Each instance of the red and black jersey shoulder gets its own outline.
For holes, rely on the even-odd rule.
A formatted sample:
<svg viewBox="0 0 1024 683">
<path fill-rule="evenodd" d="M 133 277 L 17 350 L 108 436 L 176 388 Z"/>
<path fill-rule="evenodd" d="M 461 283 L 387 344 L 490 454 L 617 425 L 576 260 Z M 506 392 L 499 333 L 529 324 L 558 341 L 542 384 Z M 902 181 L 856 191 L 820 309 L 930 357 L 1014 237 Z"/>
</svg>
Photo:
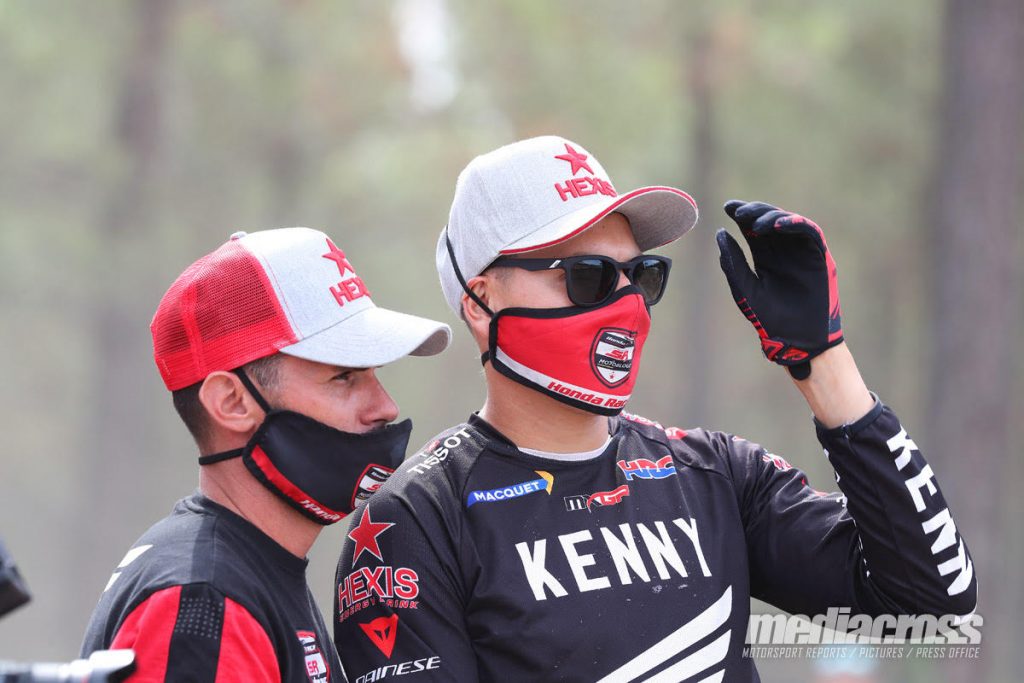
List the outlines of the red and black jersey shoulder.
<svg viewBox="0 0 1024 683">
<path fill-rule="evenodd" d="M 105 587 L 89 625 L 82 648 L 83 656 L 101 648 L 135 648 L 138 668 L 135 680 L 282 680 L 315 681 L 344 680 L 342 676 L 329 678 L 331 669 L 339 673 L 326 632 L 305 583 L 305 560 L 295 557 L 243 519 L 198 494 L 178 503 L 170 515 L 147 531 L 118 564 Z M 306 668 L 323 673 L 320 677 L 306 676 Z"/>
</svg>

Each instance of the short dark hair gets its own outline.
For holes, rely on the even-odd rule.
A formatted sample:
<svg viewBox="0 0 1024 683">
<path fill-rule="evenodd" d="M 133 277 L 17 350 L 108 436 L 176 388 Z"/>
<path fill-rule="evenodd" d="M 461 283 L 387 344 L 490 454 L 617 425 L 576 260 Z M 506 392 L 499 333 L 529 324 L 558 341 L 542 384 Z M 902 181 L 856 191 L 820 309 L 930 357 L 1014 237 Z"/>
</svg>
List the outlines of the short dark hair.
<svg viewBox="0 0 1024 683">
<path fill-rule="evenodd" d="M 201 381 L 171 393 L 174 407 L 195 441 L 201 448 L 209 435 L 209 416 L 199 397 L 199 391 L 203 382 Z M 280 380 L 278 362 L 281 356 L 276 353 L 243 365 L 242 369 L 260 388 L 273 391 L 277 387 Z"/>
</svg>

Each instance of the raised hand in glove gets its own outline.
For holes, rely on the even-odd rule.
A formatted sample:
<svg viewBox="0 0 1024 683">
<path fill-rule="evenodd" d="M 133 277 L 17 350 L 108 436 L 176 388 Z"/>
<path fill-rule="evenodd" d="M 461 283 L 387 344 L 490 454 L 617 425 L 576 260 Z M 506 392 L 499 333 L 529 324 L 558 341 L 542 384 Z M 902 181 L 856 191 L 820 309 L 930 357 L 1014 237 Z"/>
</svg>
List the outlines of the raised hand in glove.
<svg viewBox="0 0 1024 683">
<path fill-rule="evenodd" d="M 793 377 L 800 380 L 810 376 L 810 359 L 843 341 L 836 267 L 821 230 L 813 221 L 762 202 L 730 200 L 723 209 L 738 225 L 750 248 L 754 268 L 752 272 L 739 244 L 723 227 L 716 232 L 716 239 L 720 252 L 720 264 L 737 305 L 757 331 L 766 358 L 787 367 Z"/>
</svg>

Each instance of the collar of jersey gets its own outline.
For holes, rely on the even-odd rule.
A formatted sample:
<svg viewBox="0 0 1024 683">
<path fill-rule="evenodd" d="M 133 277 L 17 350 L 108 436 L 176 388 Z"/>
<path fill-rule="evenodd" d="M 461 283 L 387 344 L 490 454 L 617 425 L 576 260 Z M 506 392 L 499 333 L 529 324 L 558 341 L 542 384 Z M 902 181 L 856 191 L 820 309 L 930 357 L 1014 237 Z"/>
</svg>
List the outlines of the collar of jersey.
<svg viewBox="0 0 1024 683">
<path fill-rule="evenodd" d="M 559 460 L 540 457 L 521 451 L 511 440 L 475 412 L 468 418 L 468 424 L 483 437 L 485 441 L 484 445 L 488 450 L 514 458 L 520 462 L 527 462 L 553 470 L 591 466 L 607 458 L 615 449 L 616 442 L 620 432 L 620 426 L 618 418 L 614 417 L 609 420 L 610 440 L 603 453 L 593 458 L 585 460 Z"/>
<path fill-rule="evenodd" d="M 227 508 L 213 501 L 197 490 L 190 498 L 184 500 L 185 505 L 194 511 L 203 514 L 216 514 L 218 523 L 228 526 L 236 533 L 242 535 L 248 545 L 253 546 L 260 555 L 274 562 L 291 573 L 304 577 L 309 559 L 297 557 L 249 521 Z"/>
</svg>

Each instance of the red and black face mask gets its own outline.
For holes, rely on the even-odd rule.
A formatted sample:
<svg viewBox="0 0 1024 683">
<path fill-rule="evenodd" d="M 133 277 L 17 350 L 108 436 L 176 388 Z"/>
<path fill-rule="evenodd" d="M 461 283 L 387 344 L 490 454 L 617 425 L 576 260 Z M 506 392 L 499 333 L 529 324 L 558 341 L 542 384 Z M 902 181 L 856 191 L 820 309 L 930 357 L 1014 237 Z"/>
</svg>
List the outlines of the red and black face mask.
<svg viewBox="0 0 1024 683">
<path fill-rule="evenodd" d="M 614 416 L 622 411 L 630 397 L 638 370 L 641 353 L 651 325 L 649 307 L 641 289 L 633 283 L 616 291 L 602 304 L 590 306 L 572 306 L 549 309 L 527 308 L 507 308 L 495 313 L 469 287 L 461 271 L 446 231 L 446 245 L 455 275 L 466 294 L 490 316 L 488 351 L 481 355 L 481 363 L 492 362 L 494 369 L 514 381 L 574 407 L 601 415 Z"/>
<path fill-rule="evenodd" d="M 404 459 L 412 427 L 411 419 L 362 434 L 341 431 L 305 415 L 293 411 L 272 409 L 242 370 L 235 370 L 236 374 L 266 413 L 265 419 L 244 448 L 200 457 L 199 464 L 206 465 L 240 456 L 251 474 L 267 488 L 309 519 L 324 526 L 340 520 L 381 486 Z"/>
<path fill-rule="evenodd" d="M 482 356 L 482 362 L 490 361 L 498 372 L 515 381 L 567 404 L 597 414 L 612 416 L 621 412 L 630 397 L 639 367 L 640 356 L 651 325 L 650 314 L 641 291 L 632 284 L 617 291 L 606 303 L 591 307 L 572 306 L 552 309 L 508 308 L 491 314 L 488 351 Z"/>
</svg>

